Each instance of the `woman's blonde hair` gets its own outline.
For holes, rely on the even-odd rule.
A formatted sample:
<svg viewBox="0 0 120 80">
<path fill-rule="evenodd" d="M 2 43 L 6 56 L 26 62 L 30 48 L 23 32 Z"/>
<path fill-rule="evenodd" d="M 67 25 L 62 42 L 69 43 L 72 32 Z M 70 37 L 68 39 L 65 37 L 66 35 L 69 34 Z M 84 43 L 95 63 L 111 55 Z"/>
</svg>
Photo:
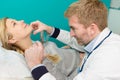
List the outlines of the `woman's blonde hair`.
<svg viewBox="0 0 120 80">
<path fill-rule="evenodd" d="M 12 44 L 10 44 L 9 45 L 8 40 L 12 38 L 14 36 L 12 34 L 7 32 L 6 29 L 7 28 L 6 25 L 6 19 L 8 18 L 4 18 L 0 20 L 0 42 L 2 43 L 2 47 L 8 49 L 9 50 L 13 50 L 23 54 L 24 52 L 18 47 Z M 54 63 L 58 63 L 61 59 L 59 55 L 57 54 L 54 55 L 49 53 L 46 55 L 47 59 L 48 59 Z"/>
<path fill-rule="evenodd" d="M 92 23 L 93 23 L 97 24 L 98 28 L 102 31 L 104 28 L 108 26 L 107 23 L 108 12 L 106 7 L 103 3 L 98 0 L 82 0 L 78 1 L 70 5 L 66 11 L 64 15 L 66 15 L 64 16 L 68 18 L 74 15 L 76 15 L 77 16 L 80 23 L 86 25 L 84 26 L 88 26 Z"/>
<path fill-rule="evenodd" d="M 8 50 L 12 50 L 22 53 L 24 52 L 19 48 L 18 47 L 13 45 L 14 44 L 10 44 L 9 45 L 8 40 L 12 38 L 14 36 L 12 34 L 7 32 L 6 29 L 7 28 L 6 25 L 6 20 L 9 18 L 2 18 L 0 21 L 0 41 L 2 45 L 2 47 L 8 49 Z"/>
</svg>

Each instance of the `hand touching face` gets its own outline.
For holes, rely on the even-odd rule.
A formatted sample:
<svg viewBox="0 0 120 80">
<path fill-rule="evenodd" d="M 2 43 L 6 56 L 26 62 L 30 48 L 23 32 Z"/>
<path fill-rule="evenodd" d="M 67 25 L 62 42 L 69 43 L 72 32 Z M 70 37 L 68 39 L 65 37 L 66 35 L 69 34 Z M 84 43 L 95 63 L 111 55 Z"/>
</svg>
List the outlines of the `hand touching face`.
<svg viewBox="0 0 120 80">
<path fill-rule="evenodd" d="M 53 30 L 54 29 L 50 26 L 49 26 L 46 24 L 39 21 L 34 21 L 36 22 L 32 22 L 30 25 L 33 29 L 34 30 L 33 34 L 37 34 L 39 32 L 46 31 L 49 35 Z"/>
<path fill-rule="evenodd" d="M 45 31 L 48 26 L 45 24 L 39 21 L 34 21 L 36 22 L 33 22 L 29 25 L 32 26 L 33 30 L 36 30 L 32 33 L 34 34 L 38 34 L 36 33 L 43 31 L 44 29 Z"/>
</svg>

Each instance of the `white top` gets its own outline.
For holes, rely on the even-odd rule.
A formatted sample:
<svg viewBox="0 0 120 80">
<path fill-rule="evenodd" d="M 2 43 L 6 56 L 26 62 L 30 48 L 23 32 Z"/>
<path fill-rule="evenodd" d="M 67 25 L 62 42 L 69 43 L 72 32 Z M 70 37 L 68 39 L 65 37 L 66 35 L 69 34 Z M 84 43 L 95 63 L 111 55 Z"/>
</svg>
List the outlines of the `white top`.
<svg viewBox="0 0 120 80">
<path fill-rule="evenodd" d="M 120 59 L 120 36 L 116 34 L 112 33 L 98 48 L 94 50 L 87 60 L 84 66 L 83 71 L 78 74 L 73 80 L 120 80 L 120 61 L 119 63 Z M 105 35 L 107 35 L 110 31 L 107 27 L 98 37 L 94 45 L 92 46 L 94 46 L 100 42 L 103 37 L 105 37 Z M 43 75 L 39 80 L 56 80 L 54 76 L 53 76 L 49 73 L 47 73 Z"/>
</svg>

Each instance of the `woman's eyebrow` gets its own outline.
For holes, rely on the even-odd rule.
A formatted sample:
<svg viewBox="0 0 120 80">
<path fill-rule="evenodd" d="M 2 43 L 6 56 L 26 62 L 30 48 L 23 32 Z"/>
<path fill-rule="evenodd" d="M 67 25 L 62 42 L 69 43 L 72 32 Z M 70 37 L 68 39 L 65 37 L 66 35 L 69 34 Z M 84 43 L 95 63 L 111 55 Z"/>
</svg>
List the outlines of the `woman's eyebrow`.
<svg viewBox="0 0 120 80">
<path fill-rule="evenodd" d="M 10 22 L 11 27 L 13 25 L 14 21 L 12 19 Z"/>
<path fill-rule="evenodd" d="M 15 21 L 11 20 L 11 24 L 12 23 Z"/>
<path fill-rule="evenodd" d="M 13 24 L 14 22 L 12 19 L 10 23 Z"/>
</svg>

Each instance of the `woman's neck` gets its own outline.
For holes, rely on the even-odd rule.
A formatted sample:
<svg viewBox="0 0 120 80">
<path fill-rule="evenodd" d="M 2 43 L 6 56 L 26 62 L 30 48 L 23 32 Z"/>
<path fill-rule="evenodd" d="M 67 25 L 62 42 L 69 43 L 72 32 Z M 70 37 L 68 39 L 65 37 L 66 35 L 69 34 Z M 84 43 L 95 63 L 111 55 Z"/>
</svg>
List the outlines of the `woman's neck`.
<svg viewBox="0 0 120 80">
<path fill-rule="evenodd" d="M 18 47 L 22 49 L 21 50 L 25 51 L 27 49 L 33 45 L 31 44 L 33 44 L 31 39 L 23 39 L 25 40 L 21 40 L 21 41 L 17 43 Z"/>
</svg>

